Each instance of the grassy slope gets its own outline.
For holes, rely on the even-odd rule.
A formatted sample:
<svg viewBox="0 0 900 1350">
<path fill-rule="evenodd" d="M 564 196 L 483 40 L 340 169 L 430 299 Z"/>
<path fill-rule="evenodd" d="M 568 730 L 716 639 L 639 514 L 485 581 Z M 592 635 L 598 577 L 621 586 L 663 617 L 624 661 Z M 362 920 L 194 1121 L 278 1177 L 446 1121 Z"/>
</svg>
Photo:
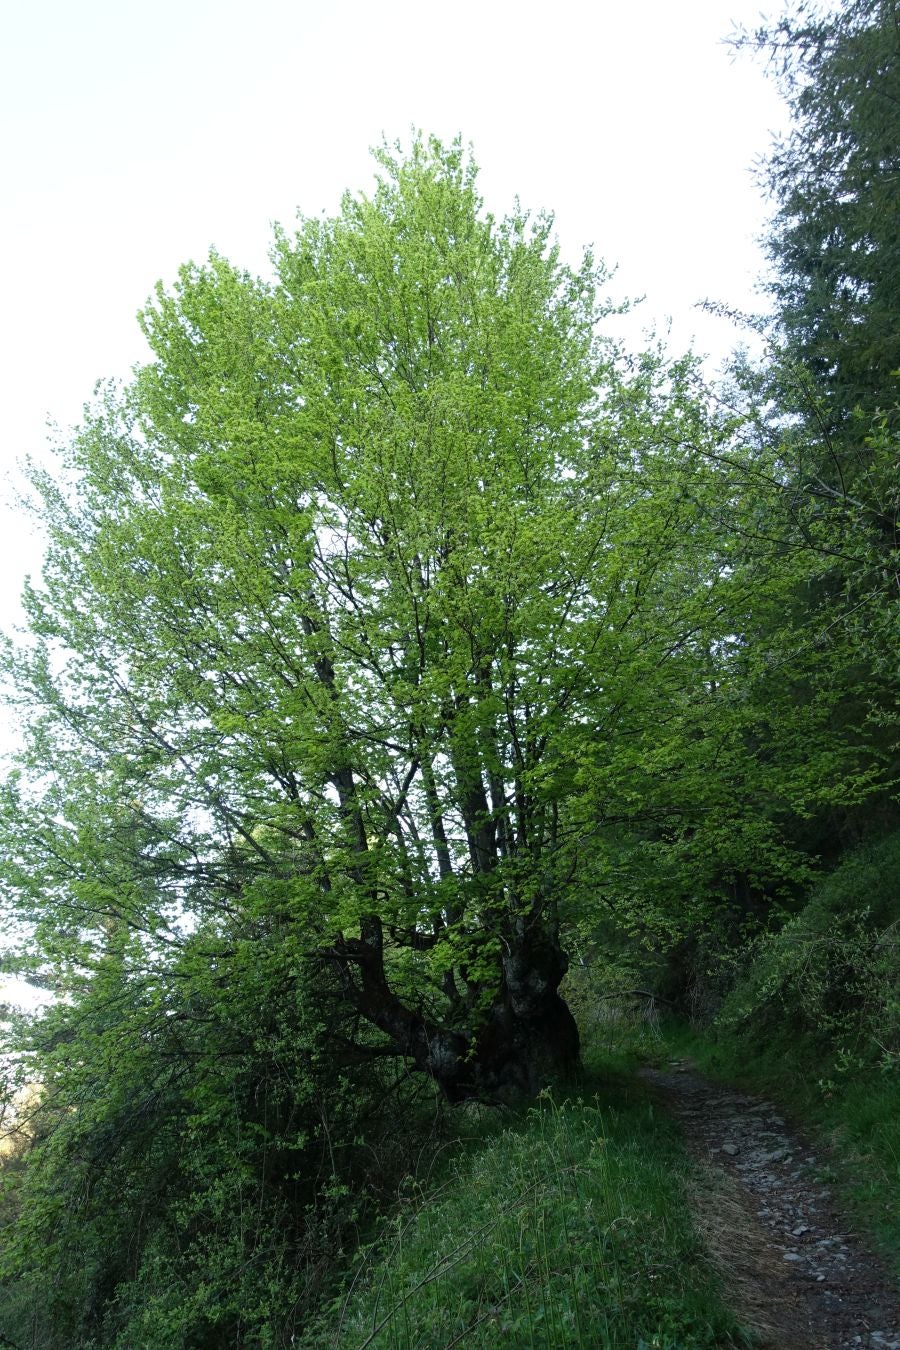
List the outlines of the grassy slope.
<svg viewBox="0 0 900 1350">
<path fill-rule="evenodd" d="M 420 1189 L 385 1226 L 382 1238 L 360 1257 L 355 1279 L 307 1335 L 303 1345 L 410 1350 L 414 1347 L 493 1346 L 676 1350 L 748 1343 L 722 1302 L 716 1277 L 705 1258 L 685 1198 L 688 1170 L 676 1131 L 623 1070 L 595 1063 L 580 1092 L 566 1100 L 544 1099 L 528 1112 L 489 1118 L 480 1145 L 449 1163 L 442 1185 Z"/>
</svg>

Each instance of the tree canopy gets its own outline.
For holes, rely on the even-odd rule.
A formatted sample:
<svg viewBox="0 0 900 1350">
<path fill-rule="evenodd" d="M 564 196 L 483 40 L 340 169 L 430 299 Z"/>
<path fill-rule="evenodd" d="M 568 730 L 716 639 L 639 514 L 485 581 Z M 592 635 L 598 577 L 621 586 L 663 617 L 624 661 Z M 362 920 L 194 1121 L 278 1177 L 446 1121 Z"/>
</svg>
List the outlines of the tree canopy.
<svg viewBox="0 0 900 1350">
<path fill-rule="evenodd" d="M 549 1066 L 577 1060 L 577 1031 L 556 990 L 565 968 L 559 912 L 581 877 L 585 835 L 626 806 L 633 764 L 620 748 L 702 689 L 724 585 L 712 498 L 720 477 L 702 451 L 720 435 L 692 386 L 692 366 L 649 355 L 629 364 L 601 334 L 603 272 L 588 255 L 576 269 L 561 261 L 548 218 L 486 216 L 477 197 L 474 168 L 460 147 L 418 142 L 405 160 L 382 150 L 375 195 L 345 198 L 340 215 L 276 237 L 277 282 L 257 283 L 214 255 L 158 293 L 141 318 L 155 357 L 125 390 L 109 389 L 66 454 L 71 486 L 39 479 L 51 544 L 43 581 L 27 595 L 36 643 L 17 658 L 17 686 L 37 709 L 32 745 L 43 770 L 40 796 L 13 804 L 34 822 L 20 838 L 20 883 L 32 912 L 71 962 L 89 963 L 112 923 L 137 931 L 160 958 L 189 931 L 206 933 L 218 960 L 235 914 L 292 932 L 330 968 L 348 1004 L 398 1053 L 434 1076 L 451 1098 L 534 1088 Z"/>
</svg>

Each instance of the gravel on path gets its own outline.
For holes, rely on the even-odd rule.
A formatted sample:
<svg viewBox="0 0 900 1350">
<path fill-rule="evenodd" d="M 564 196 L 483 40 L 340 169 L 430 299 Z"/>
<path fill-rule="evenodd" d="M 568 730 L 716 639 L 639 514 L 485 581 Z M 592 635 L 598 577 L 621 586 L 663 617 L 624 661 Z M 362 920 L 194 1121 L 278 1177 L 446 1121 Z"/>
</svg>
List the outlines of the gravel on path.
<svg viewBox="0 0 900 1350">
<path fill-rule="evenodd" d="M 733 1296 L 738 1311 L 774 1350 L 900 1350 L 900 1290 L 837 1209 L 822 1174 L 826 1170 L 815 1150 L 766 1102 L 704 1078 L 687 1061 L 673 1061 L 664 1069 L 643 1069 L 641 1074 L 683 1126 L 687 1146 L 702 1166 L 695 1199 L 698 1224 Z"/>
</svg>

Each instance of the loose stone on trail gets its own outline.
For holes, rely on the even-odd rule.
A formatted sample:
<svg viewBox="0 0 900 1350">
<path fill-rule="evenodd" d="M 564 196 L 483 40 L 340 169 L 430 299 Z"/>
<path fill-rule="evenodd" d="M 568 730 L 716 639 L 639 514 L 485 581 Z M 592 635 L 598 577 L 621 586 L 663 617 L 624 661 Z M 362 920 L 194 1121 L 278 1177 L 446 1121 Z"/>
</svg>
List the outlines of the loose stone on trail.
<svg viewBox="0 0 900 1350">
<path fill-rule="evenodd" d="M 772 1350 L 900 1350 L 900 1292 L 881 1263 L 848 1228 L 847 1217 L 836 1213 L 832 1196 L 822 1180 L 823 1163 L 766 1103 L 704 1078 L 683 1061 L 676 1061 L 666 1070 L 644 1069 L 641 1076 L 658 1091 L 669 1110 L 683 1124 L 686 1144 L 702 1167 L 695 1203 L 695 1219 L 726 1284 L 736 1311 Z"/>
</svg>

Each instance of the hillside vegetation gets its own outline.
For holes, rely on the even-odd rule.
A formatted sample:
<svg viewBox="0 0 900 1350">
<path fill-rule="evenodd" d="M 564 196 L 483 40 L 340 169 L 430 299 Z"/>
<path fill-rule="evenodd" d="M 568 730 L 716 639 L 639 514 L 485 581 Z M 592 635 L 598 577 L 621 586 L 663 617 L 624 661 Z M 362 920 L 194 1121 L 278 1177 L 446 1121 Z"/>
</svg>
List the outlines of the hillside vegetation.
<svg viewBox="0 0 900 1350">
<path fill-rule="evenodd" d="M 727 379 L 712 384 L 694 357 L 625 349 L 611 338 L 606 270 L 591 253 L 566 263 L 549 217 L 486 212 L 471 152 L 426 136 L 376 150 L 377 187 L 275 236 L 271 279 L 252 278 L 215 253 L 158 288 L 140 317 L 153 355 L 126 384 L 101 387 L 52 471 L 34 468 L 32 502 L 49 540 L 42 574 L 25 589 L 29 633 L 2 656 L 24 746 L 0 790 L 2 872 L 10 919 L 3 963 L 54 993 L 40 1014 L 10 1017 L 4 1097 L 19 1134 L 1 1169 L 0 1338 L 19 1349 L 455 1345 L 698 1347 L 748 1342 L 687 1210 L 687 1163 L 672 1124 L 616 1060 L 629 1007 L 667 1018 L 671 1039 L 723 1073 L 762 1085 L 840 1141 L 835 1166 L 883 1242 L 896 1241 L 898 1058 L 900 511 L 897 302 L 900 267 L 900 29 L 892 0 L 854 0 L 823 16 L 806 7 L 739 43 L 765 52 L 793 113 L 792 130 L 761 171 L 771 202 L 772 317 L 748 321 L 768 342 L 764 359 L 736 356 Z"/>
</svg>

